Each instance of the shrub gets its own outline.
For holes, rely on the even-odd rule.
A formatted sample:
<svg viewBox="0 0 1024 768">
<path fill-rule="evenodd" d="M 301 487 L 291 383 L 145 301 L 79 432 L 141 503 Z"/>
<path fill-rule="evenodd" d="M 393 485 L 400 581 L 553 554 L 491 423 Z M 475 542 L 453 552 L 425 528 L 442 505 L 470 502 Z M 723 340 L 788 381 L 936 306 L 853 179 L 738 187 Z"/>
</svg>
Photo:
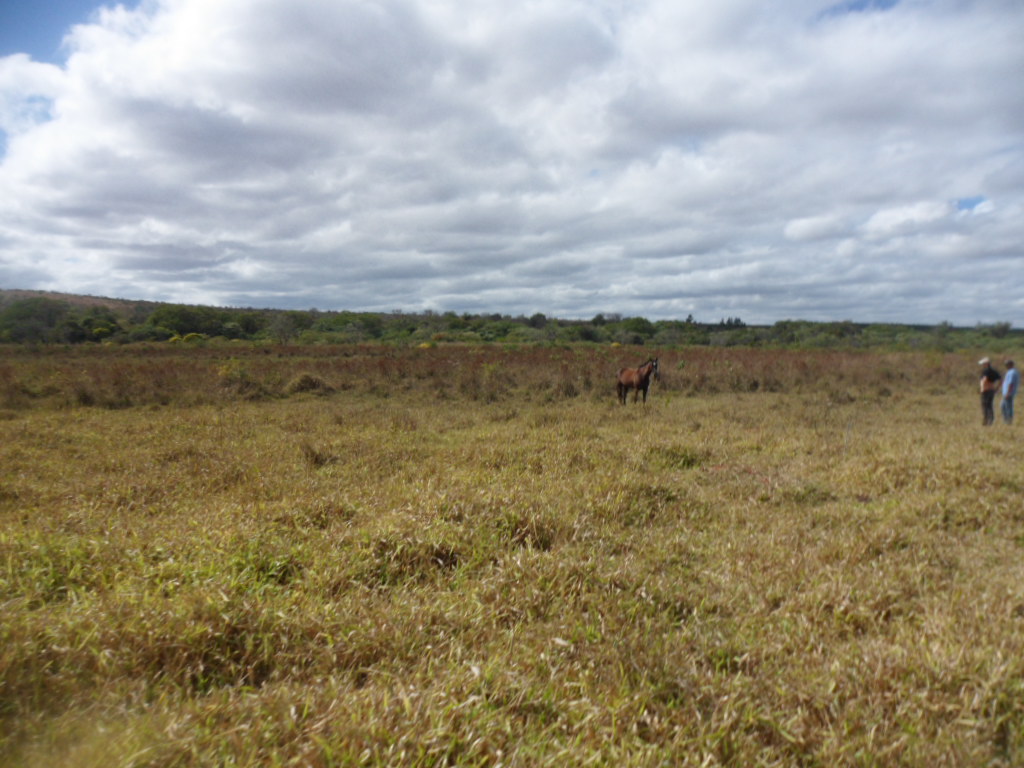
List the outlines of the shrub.
<svg viewBox="0 0 1024 768">
<path fill-rule="evenodd" d="M 289 395 L 307 392 L 319 394 L 327 394 L 334 390 L 319 377 L 305 372 L 295 377 L 288 382 L 284 389 L 285 393 Z"/>
</svg>

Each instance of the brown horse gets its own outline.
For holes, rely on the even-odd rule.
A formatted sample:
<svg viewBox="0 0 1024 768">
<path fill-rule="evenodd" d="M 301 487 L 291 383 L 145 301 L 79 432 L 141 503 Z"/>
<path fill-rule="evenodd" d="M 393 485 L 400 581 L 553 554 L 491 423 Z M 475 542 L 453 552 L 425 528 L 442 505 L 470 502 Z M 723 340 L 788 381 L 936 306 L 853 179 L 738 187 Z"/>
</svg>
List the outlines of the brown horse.
<svg viewBox="0 0 1024 768">
<path fill-rule="evenodd" d="M 643 401 L 646 405 L 652 373 L 655 379 L 660 379 L 658 358 L 649 358 L 646 363 L 637 368 L 621 368 L 618 373 L 617 386 L 618 400 L 625 406 L 627 399 L 628 389 L 635 389 L 634 396 L 634 403 L 638 401 L 639 395 L 643 391 Z"/>
</svg>

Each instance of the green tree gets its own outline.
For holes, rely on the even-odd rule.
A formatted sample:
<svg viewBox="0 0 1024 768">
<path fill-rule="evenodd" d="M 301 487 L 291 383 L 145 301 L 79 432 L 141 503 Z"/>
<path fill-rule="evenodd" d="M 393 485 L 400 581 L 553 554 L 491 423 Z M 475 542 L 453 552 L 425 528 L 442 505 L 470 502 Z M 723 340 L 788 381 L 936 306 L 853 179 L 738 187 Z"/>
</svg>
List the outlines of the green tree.
<svg viewBox="0 0 1024 768">
<path fill-rule="evenodd" d="M 380 338 L 383 333 L 383 321 L 380 315 L 367 313 L 360 316 L 359 321 L 359 325 L 368 336 L 372 338 Z"/>
<path fill-rule="evenodd" d="M 58 338 L 57 330 L 63 323 L 70 313 L 70 306 L 65 302 L 42 297 L 17 300 L 0 311 L 0 337 L 15 342 L 43 342 L 53 340 L 64 340 Z"/>
<path fill-rule="evenodd" d="M 151 314 L 148 321 L 150 325 L 168 328 L 182 336 L 192 333 L 214 336 L 222 335 L 222 328 L 225 322 L 230 321 L 231 317 L 229 312 L 211 307 L 184 305 L 166 305 L 160 307 Z"/>
<path fill-rule="evenodd" d="M 291 319 L 297 330 L 301 331 L 311 329 L 318 319 L 319 312 L 314 313 L 312 312 L 297 310 L 289 310 L 284 313 Z"/>
<path fill-rule="evenodd" d="M 1001 339 L 1007 336 L 1012 326 L 1012 323 L 1007 321 L 995 322 L 989 329 L 989 332 L 993 337 Z"/>
<path fill-rule="evenodd" d="M 646 339 L 652 337 L 656 331 L 654 324 L 650 321 L 643 317 L 631 317 L 626 319 L 622 323 L 622 328 L 629 333 L 640 336 Z"/>
<path fill-rule="evenodd" d="M 280 344 L 285 345 L 289 343 L 298 334 L 298 329 L 291 315 L 287 313 L 278 313 L 271 321 L 267 329 L 273 338 Z"/>
<path fill-rule="evenodd" d="M 118 317 L 109 307 L 95 306 L 87 309 L 80 315 L 78 322 L 87 337 L 93 340 L 100 340 L 121 332 L 122 328 Z"/>
<path fill-rule="evenodd" d="M 56 332 L 56 340 L 72 344 L 84 342 L 89 339 L 89 331 L 83 327 L 76 318 L 70 317 L 63 321 Z"/>
<path fill-rule="evenodd" d="M 578 340 L 592 342 L 597 342 L 602 340 L 602 334 L 598 327 L 591 324 L 584 323 L 570 327 L 572 332 Z"/>
<path fill-rule="evenodd" d="M 235 323 L 241 330 L 244 336 L 250 337 L 256 334 L 266 326 L 266 319 L 263 314 L 255 311 L 236 312 L 228 323 Z"/>
</svg>

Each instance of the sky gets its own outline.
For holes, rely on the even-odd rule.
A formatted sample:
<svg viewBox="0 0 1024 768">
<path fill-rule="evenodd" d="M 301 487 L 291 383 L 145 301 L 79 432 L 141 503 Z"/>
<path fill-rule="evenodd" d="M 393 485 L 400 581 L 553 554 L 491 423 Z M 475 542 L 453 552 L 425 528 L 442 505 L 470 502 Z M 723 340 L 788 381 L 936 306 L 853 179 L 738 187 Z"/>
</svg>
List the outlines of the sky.
<svg viewBox="0 0 1024 768">
<path fill-rule="evenodd" d="M 1024 4 L 1019 0 L 580 0 L 154 0 L 106 5 L 80 0 L 4 0 L 0 7 L 0 286 L 220 306 L 415 312 L 424 310 L 579 318 L 603 314 L 768 324 L 785 319 L 972 325 L 1001 321 L 1024 327 Z"/>
</svg>

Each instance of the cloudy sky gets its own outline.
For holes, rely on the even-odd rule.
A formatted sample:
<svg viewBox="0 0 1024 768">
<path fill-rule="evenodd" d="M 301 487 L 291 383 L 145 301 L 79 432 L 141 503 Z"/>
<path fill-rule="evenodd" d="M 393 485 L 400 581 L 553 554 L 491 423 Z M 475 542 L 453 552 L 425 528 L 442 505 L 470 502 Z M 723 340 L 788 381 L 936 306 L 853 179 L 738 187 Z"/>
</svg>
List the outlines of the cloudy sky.
<svg viewBox="0 0 1024 768">
<path fill-rule="evenodd" d="M 0 286 L 218 305 L 293 308 L 482 312 L 588 318 L 599 312 L 712 321 L 735 316 L 754 324 L 787 319 L 1024 324 L 1024 2 L 1016 0 L 484 0 L 152 0 L 93 8 L 88 1 L 3 0 L 0 20 Z"/>
</svg>

